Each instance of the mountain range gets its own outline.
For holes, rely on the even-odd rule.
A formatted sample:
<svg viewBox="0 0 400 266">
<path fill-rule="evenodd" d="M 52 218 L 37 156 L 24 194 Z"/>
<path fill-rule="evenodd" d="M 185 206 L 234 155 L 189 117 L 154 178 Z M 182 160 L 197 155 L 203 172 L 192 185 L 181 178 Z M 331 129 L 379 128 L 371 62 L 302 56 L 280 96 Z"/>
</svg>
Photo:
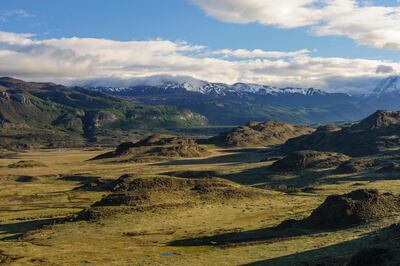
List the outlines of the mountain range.
<svg viewBox="0 0 400 266">
<path fill-rule="evenodd" d="M 188 109 L 207 117 L 211 124 L 220 125 L 232 125 L 243 124 L 249 121 L 281 120 L 293 123 L 321 123 L 358 120 L 379 109 L 400 109 L 400 76 L 391 76 L 381 81 L 372 92 L 356 95 L 352 95 L 345 93 L 328 92 L 314 88 L 278 87 L 257 84 L 237 83 L 230 85 L 222 83 L 213 83 L 195 79 L 191 77 L 155 76 L 151 77 L 127 80 L 115 79 L 101 79 L 83 82 L 81 85 L 92 90 L 146 104 L 157 105 L 161 104 Z"/>
</svg>

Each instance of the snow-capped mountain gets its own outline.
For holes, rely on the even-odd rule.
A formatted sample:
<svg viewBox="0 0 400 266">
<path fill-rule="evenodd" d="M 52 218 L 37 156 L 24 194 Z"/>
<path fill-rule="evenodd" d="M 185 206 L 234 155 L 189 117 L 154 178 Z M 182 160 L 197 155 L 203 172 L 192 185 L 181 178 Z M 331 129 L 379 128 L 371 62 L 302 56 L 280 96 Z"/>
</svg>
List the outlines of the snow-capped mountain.
<svg viewBox="0 0 400 266">
<path fill-rule="evenodd" d="M 396 93 L 394 94 L 400 94 L 400 76 L 391 76 L 381 81 L 376 87 L 372 94 L 372 95 L 376 96 L 380 96 L 390 94 Z"/>
<path fill-rule="evenodd" d="M 191 77 L 153 76 L 154 77 L 127 80 L 117 79 L 101 79 L 82 82 L 78 85 L 115 96 L 128 99 L 137 103 L 170 106 L 187 109 L 205 116 L 211 124 L 222 125 L 234 125 L 246 123 L 249 121 L 282 120 L 297 123 L 315 123 L 337 121 L 357 120 L 376 110 L 375 106 L 370 105 L 365 99 L 354 97 L 345 93 L 331 93 L 312 88 L 305 88 L 287 87 L 281 88 L 267 85 L 244 83 L 227 84 L 223 83 L 214 83 L 195 79 Z"/>
<path fill-rule="evenodd" d="M 100 79 L 81 82 L 79 85 L 106 92 L 108 91 L 113 92 L 126 93 L 130 91 L 135 91 L 143 93 L 147 91 L 161 90 L 168 91 L 185 90 L 183 91 L 205 94 L 211 94 L 223 96 L 230 94 L 235 94 L 239 95 L 246 94 L 261 94 L 268 95 L 291 94 L 299 94 L 308 96 L 312 96 L 318 94 L 325 94 L 323 91 L 311 88 L 299 88 L 289 87 L 281 88 L 264 85 L 245 83 L 236 83 L 232 85 L 221 83 L 213 83 L 185 76 L 169 76 L 163 75 L 161 76 L 154 76 L 142 78 L 128 79 Z"/>
</svg>

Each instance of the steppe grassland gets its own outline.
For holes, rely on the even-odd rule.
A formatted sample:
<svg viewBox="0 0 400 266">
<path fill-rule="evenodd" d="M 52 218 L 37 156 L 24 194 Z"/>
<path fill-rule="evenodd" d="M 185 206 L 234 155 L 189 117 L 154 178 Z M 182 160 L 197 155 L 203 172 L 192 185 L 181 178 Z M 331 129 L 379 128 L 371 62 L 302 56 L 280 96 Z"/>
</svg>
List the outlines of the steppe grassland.
<svg viewBox="0 0 400 266">
<path fill-rule="evenodd" d="M 12 264 L 19 265 L 77 265 L 86 264 L 101 265 L 168 264 L 196 265 L 213 264 L 225 265 L 250 263 L 285 256 L 336 244 L 355 239 L 395 221 L 389 219 L 367 226 L 327 233 L 323 232 L 262 243 L 225 248 L 209 246 L 188 247 L 167 245 L 172 241 L 183 239 L 216 235 L 229 232 L 240 232 L 273 227 L 287 219 L 305 217 L 324 200 L 327 195 L 344 193 L 359 188 L 376 188 L 384 192 L 392 192 L 396 194 L 400 188 L 400 184 L 395 180 L 370 181 L 371 172 L 363 175 L 339 176 L 327 173 L 315 173 L 287 174 L 280 176 L 272 175 L 263 169 L 272 162 L 263 160 L 264 154 L 257 150 L 214 150 L 213 155 L 207 158 L 139 164 L 133 163 L 100 163 L 87 160 L 106 151 L 104 150 L 43 150 L 31 151 L 0 159 L 0 209 L 1 213 L 0 222 L 0 254 L 5 254 L 16 259 Z M 100 199 L 106 192 L 76 190 L 84 181 L 71 181 L 61 177 L 78 175 L 83 178 L 98 177 L 106 179 L 115 179 L 126 173 L 151 174 L 188 170 L 193 171 L 216 171 L 230 179 L 242 184 L 258 186 L 264 188 L 278 184 L 299 185 L 304 181 L 308 184 L 310 175 L 316 190 L 312 193 L 304 193 L 300 191 L 285 193 L 271 190 L 265 198 L 213 204 L 200 204 L 193 208 L 162 209 L 151 212 L 134 212 L 123 213 L 95 222 L 70 222 L 62 224 L 56 224 L 57 219 L 78 213 Z M 8 165 L 22 160 L 33 160 L 45 164 L 47 167 L 23 168 L 8 168 Z M 15 182 L 19 176 L 29 176 L 38 177 L 32 182 Z M 292 257 L 275 262 L 291 264 Z M 44 226 L 44 229 L 31 233 L 26 233 Z M 323 180 L 339 180 L 335 182 L 327 182 Z M 322 179 L 317 183 L 313 181 L 318 178 Z M 338 252 L 334 249 L 330 252 Z"/>
</svg>

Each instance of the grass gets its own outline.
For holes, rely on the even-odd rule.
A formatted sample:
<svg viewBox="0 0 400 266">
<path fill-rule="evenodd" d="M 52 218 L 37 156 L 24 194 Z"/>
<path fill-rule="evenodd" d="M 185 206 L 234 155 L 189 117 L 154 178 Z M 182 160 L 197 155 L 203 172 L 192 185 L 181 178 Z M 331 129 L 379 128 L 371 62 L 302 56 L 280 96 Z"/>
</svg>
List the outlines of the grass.
<svg viewBox="0 0 400 266">
<path fill-rule="evenodd" d="M 265 155 L 259 149 L 233 150 L 215 149 L 211 157 L 196 159 L 187 159 L 149 163 L 107 163 L 87 160 L 108 150 L 52 149 L 48 150 L 35 150 L 0 159 L 0 254 L 15 258 L 11 265 L 237 265 L 255 264 L 278 265 L 292 265 L 304 259 L 346 254 L 369 241 L 369 234 L 394 222 L 392 217 L 366 226 L 331 232 L 317 232 L 263 242 L 223 247 L 208 245 L 202 246 L 170 245 L 175 241 L 223 235 L 229 233 L 232 238 L 239 238 L 245 235 L 255 236 L 264 233 L 284 220 L 305 217 L 329 195 L 348 192 L 360 188 L 376 188 L 384 192 L 399 193 L 400 185 L 395 176 L 370 173 L 347 175 L 336 175 L 328 170 L 322 171 L 280 174 L 270 172 L 267 168 L 272 162 L 263 160 Z M 115 179 L 124 174 L 131 173 L 142 175 L 167 173 L 174 171 L 217 171 L 220 176 L 242 184 L 263 188 L 284 185 L 288 187 L 301 187 L 311 185 L 317 189 L 312 193 L 297 192 L 287 193 L 270 190 L 263 198 L 230 202 L 199 204 L 195 206 L 152 210 L 143 212 L 137 211 L 122 212 L 96 222 L 79 221 L 57 224 L 57 219 L 78 213 L 100 199 L 106 192 L 87 191 L 74 189 L 95 177 Z M 11 168 L 7 166 L 22 160 L 32 160 L 42 163 L 47 167 Z M 38 177 L 32 182 L 15 182 L 20 175 Z M 61 177 L 69 175 L 80 175 L 74 180 Z"/>
</svg>

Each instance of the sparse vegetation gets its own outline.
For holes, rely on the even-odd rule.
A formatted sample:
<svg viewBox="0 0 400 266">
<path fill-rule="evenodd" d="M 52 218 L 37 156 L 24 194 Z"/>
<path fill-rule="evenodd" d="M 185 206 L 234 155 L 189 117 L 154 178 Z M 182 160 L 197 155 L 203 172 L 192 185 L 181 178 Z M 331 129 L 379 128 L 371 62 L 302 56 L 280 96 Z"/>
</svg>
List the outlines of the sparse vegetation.
<svg viewBox="0 0 400 266">
<path fill-rule="evenodd" d="M 162 134 L 151 136 L 140 141 L 126 142 L 115 148 L 71 149 L 73 148 L 39 150 L 34 148 L 21 152 L 2 151 L 0 159 L 0 207 L 2 215 L 0 219 L 0 262 L 15 265 L 78 265 L 83 263 L 101 265 L 159 264 L 164 265 L 236 264 L 285 265 L 312 265 L 320 263 L 331 265 L 362 265 L 366 260 L 395 266 L 398 261 L 398 227 L 390 225 L 396 222 L 399 213 L 398 153 L 396 149 L 357 158 L 331 151 L 302 151 L 285 153 L 279 148 L 220 148 L 210 145 L 197 144 L 193 138 Z M 194 157 L 192 153 L 181 152 L 181 146 L 190 151 L 190 147 L 207 152 Z M 337 132 L 343 130 L 327 126 L 324 131 Z"/>
</svg>

